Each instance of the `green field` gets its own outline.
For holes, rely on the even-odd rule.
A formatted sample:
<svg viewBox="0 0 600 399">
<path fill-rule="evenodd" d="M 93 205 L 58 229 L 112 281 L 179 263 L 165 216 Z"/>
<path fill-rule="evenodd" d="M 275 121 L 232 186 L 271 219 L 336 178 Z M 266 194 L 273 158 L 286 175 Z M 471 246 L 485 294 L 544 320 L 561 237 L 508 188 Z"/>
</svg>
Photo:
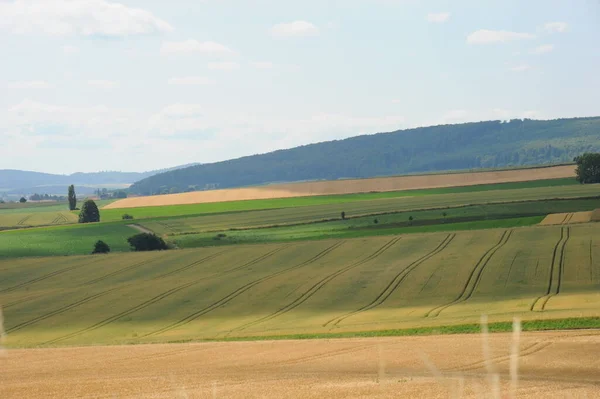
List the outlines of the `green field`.
<svg viewBox="0 0 600 399">
<path fill-rule="evenodd" d="M 72 225 L 53 227 L 46 227 L 17 230 L 12 230 L 0 232 L 0 259 L 33 256 L 42 256 L 88 254 L 92 252 L 95 241 L 102 240 L 108 243 L 113 251 L 129 251 L 129 246 L 125 240 L 138 232 L 123 224 L 101 224 Z"/>
<path fill-rule="evenodd" d="M 600 246 L 594 238 L 600 233 L 600 224 L 586 224 L 572 227 L 533 227 L 317 241 L 143 253 L 25 259 L 0 261 L 0 301 L 3 305 L 9 346 L 51 346 L 93 344 L 141 343 L 267 336 L 284 336 L 356 332 L 476 324 L 481 313 L 488 314 L 491 322 L 510 321 L 514 315 L 543 323 L 553 319 L 600 316 Z"/>
</svg>

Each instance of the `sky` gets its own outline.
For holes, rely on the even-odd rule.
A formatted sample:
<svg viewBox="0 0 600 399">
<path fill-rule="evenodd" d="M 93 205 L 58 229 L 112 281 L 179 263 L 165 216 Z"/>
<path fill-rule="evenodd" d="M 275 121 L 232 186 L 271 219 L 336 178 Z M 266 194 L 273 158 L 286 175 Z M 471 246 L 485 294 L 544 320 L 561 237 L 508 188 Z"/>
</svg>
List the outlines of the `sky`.
<svg viewBox="0 0 600 399">
<path fill-rule="evenodd" d="M 208 163 L 312 143 L 421 126 L 517 118 L 547 119 L 600 115 L 600 0 L 428 0 L 0 0 L 0 169 L 17 169 L 56 173 L 90 172 L 103 170 L 146 171 L 195 162 Z"/>
</svg>

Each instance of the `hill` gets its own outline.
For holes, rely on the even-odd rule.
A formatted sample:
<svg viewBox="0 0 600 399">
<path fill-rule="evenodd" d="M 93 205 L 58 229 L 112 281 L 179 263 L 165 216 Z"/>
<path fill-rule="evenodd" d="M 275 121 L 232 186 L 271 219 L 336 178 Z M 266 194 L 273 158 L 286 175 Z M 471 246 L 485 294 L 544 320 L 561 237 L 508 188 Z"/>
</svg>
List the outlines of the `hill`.
<svg viewBox="0 0 600 399">
<path fill-rule="evenodd" d="M 48 192 L 49 189 L 56 190 L 56 186 L 63 186 L 73 184 L 78 185 L 97 186 L 116 185 L 118 186 L 135 182 L 159 173 L 167 172 L 198 164 L 188 164 L 171 168 L 145 172 L 129 172 L 107 171 L 88 173 L 83 173 L 79 172 L 68 175 L 52 174 L 38 172 L 6 169 L 0 170 L 0 190 L 20 194 L 31 194 L 35 192 L 54 193 L 54 191 Z M 61 188 L 61 192 L 67 190 Z"/>
<path fill-rule="evenodd" d="M 600 117 L 540 121 L 530 120 L 492 121 L 427 127 L 361 136 L 346 139 L 307 145 L 299 147 L 209 164 L 198 165 L 155 175 L 137 182 L 129 189 L 134 193 L 144 195 L 156 194 L 174 189 L 181 191 L 210 188 L 230 188 L 281 182 L 291 182 L 317 180 L 333 180 L 343 178 L 358 178 L 450 170 L 459 170 L 559 163 L 572 161 L 573 157 L 587 151 L 600 151 Z"/>
</svg>

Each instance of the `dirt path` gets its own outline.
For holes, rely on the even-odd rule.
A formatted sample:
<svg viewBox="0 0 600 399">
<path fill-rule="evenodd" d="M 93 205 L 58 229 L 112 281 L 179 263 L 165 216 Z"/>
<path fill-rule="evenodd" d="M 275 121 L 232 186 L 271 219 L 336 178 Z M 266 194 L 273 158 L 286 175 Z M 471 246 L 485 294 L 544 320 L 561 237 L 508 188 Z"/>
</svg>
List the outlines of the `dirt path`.
<svg viewBox="0 0 600 399">
<path fill-rule="evenodd" d="M 51 349 L 10 350 L 0 360 L 0 397 L 5 398 L 112 398 L 346 398 L 406 398 L 492 397 L 482 353 L 482 337 L 477 335 L 325 340 L 245 342 L 71 348 Z M 523 333 L 520 341 L 519 382 L 516 398 L 600 397 L 600 358 L 596 355 L 600 342 L 600 331 Z M 508 397 L 511 334 L 495 334 L 490 336 L 490 368 L 501 377 L 501 397 Z M 456 395 L 462 381 L 462 395 Z M 426 362 L 430 362 L 436 369 L 427 368 Z"/>
<path fill-rule="evenodd" d="M 138 224 L 129 224 L 126 226 L 134 229 L 142 233 L 155 234 L 152 230 L 146 228 Z"/>
</svg>

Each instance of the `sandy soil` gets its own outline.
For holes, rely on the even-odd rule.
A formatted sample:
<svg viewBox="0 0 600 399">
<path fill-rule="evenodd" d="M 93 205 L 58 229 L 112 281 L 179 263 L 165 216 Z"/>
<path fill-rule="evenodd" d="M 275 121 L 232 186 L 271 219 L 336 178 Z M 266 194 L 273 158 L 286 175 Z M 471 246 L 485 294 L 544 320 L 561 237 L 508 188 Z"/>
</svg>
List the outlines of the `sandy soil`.
<svg viewBox="0 0 600 399">
<path fill-rule="evenodd" d="M 0 398 L 304 398 L 407 398 L 490 397 L 493 389 L 482 354 L 482 336 L 477 335 L 325 340 L 218 343 L 11 350 L 0 358 Z M 597 351 L 600 344 L 600 331 L 584 331 L 523 333 L 520 340 L 519 381 L 516 396 L 520 398 L 585 398 L 600 397 L 600 358 Z M 500 377 L 501 398 L 509 397 L 509 357 L 511 342 L 511 334 L 495 334 L 490 336 L 490 369 Z"/>
<path fill-rule="evenodd" d="M 155 196 L 129 198 L 115 201 L 102 209 L 114 209 L 140 207 L 234 201 L 239 200 L 282 198 L 305 196 L 393 191 L 475 185 L 483 184 L 526 181 L 570 177 L 575 177 L 575 166 L 558 166 L 554 167 L 499 171 L 408 176 L 365 179 L 326 181 L 274 185 L 246 188 L 218 190 Z"/>
<path fill-rule="evenodd" d="M 587 212 L 564 213 L 554 214 L 550 214 L 540 222 L 540 225 L 561 225 L 583 223 L 587 223 L 592 221 L 593 211 Z"/>
</svg>

